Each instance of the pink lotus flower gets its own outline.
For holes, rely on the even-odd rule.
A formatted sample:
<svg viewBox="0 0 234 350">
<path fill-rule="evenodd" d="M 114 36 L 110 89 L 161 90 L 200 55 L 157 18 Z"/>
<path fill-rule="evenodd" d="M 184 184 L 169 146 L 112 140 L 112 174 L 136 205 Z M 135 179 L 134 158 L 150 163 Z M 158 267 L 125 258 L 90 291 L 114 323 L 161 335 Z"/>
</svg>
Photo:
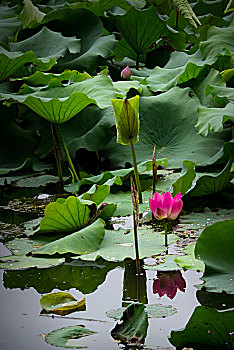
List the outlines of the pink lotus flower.
<svg viewBox="0 0 234 350">
<path fill-rule="evenodd" d="M 127 67 L 126 67 L 126 68 L 121 71 L 121 78 L 125 80 L 129 80 L 131 76 L 131 72 L 128 65 Z"/>
<path fill-rule="evenodd" d="M 183 205 L 183 203 L 181 199 L 181 193 L 179 193 L 173 198 L 170 192 L 162 193 L 161 196 L 158 192 L 154 192 L 153 199 L 149 197 L 149 206 L 155 218 L 158 220 L 168 219 L 169 220 L 175 220 L 178 216 L 182 209 Z"/>
<path fill-rule="evenodd" d="M 154 280 L 153 285 L 153 293 L 159 295 L 159 297 L 166 295 L 171 299 L 173 299 L 177 292 L 178 288 L 181 292 L 185 292 L 186 284 L 186 282 L 183 277 L 180 271 L 178 270 L 179 271 L 161 272 L 157 272 L 157 279 Z"/>
</svg>

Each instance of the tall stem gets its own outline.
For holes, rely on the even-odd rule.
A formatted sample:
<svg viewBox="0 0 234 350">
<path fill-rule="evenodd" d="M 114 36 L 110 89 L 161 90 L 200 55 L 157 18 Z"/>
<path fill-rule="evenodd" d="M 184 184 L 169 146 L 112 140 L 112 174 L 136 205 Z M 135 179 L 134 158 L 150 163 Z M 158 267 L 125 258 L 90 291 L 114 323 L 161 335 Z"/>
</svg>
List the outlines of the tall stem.
<svg viewBox="0 0 234 350">
<path fill-rule="evenodd" d="M 139 255 L 138 240 L 137 231 L 139 216 L 139 206 L 137 198 L 137 195 L 133 178 L 134 177 L 130 176 L 131 188 L 132 199 L 133 207 L 133 214 L 134 232 L 135 251 L 136 255 L 136 265 L 137 275 L 140 275 L 141 272 Z"/>
<path fill-rule="evenodd" d="M 136 70 L 139 70 L 139 59 L 140 55 L 141 54 L 137 53 L 136 66 Z"/>
<path fill-rule="evenodd" d="M 60 158 L 59 149 L 58 138 L 56 134 L 52 123 L 51 126 L 51 130 L 53 138 L 54 148 L 56 162 L 58 174 L 60 184 L 61 182 L 62 184 L 63 180 L 62 167 Z"/>
<path fill-rule="evenodd" d="M 69 153 L 66 145 L 60 128 L 58 124 L 58 129 L 61 141 L 67 158 L 68 163 L 70 168 L 73 173 L 75 180 L 75 182 L 78 182 L 80 180 L 77 174 L 73 164 Z"/>
<path fill-rule="evenodd" d="M 139 199 L 139 203 L 142 203 L 142 194 L 140 181 L 137 167 L 137 164 L 135 150 L 134 146 L 133 141 L 134 140 L 130 139 L 131 150 L 132 152 L 132 156 L 134 171 L 135 179 L 138 193 Z"/>
<path fill-rule="evenodd" d="M 153 179 L 153 196 L 156 190 L 157 174 L 157 169 L 156 154 L 156 146 L 155 144 L 154 148 L 152 160 L 152 171 L 153 175 L 152 173 Z"/>
<path fill-rule="evenodd" d="M 165 247 L 169 246 L 168 245 L 167 236 L 167 223 L 168 225 L 167 219 L 164 220 L 164 224 L 165 238 Z"/>
</svg>

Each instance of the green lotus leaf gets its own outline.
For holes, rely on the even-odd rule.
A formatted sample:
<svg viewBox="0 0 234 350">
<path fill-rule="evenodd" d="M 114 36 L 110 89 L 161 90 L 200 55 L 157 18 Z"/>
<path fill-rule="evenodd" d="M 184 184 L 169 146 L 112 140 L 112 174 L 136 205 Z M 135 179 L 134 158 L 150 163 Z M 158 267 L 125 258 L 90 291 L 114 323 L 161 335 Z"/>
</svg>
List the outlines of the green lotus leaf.
<svg viewBox="0 0 234 350">
<path fill-rule="evenodd" d="M 206 59 L 217 57 L 217 55 L 221 53 L 222 54 L 228 51 L 232 56 L 234 53 L 234 46 L 232 38 L 232 34 L 234 27 L 234 20 L 232 20 L 232 21 L 228 27 L 220 28 L 221 27 L 211 26 L 209 29 L 207 35 L 207 41 L 201 42 L 200 45 L 200 49 L 202 53 L 203 58 Z"/>
<path fill-rule="evenodd" d="M 84 348 L 84 347 L 80 341 L 80 338 L 96 334 L 96 332 L 89 330 L 83 326 L 79 326 L 75 325 L 77 326 L 68 326 L 51 332 L 46 335 L 45 340 L 48 344 L 50 344 L 54 346 L 66 348 L 74 348 L 79 349 Z"/>
<path fill-rule="evenodd" d="M 177 81 L 179 76 L 185 68 L 181 67 L 180 67 L 172 69 L 163 68 L 159 67 L 155 67 L 150 75 L 146 80 L 147 83 L 151 90 L 155 92 L 160 91 L 167 91 L 171 89 L 173 87 L 177 85 Z"/>
<path fill-rule="evenodd" d="M 53 293 L 47 294 L 42 296 L 40 300 L 40 304 L 43 309 L 47 311 L 69 311 L 74 310 L 81 307 L 85 305 L 85 298 L 82 299 L 78 301 L 69 293 L 61 292 L 56 292 L 58 293 Z"/>
<path fill-rule="evenodd" d="M 111 102 L 110 99 L 116 97 L 116 91 L 111 81 L 108 77 L 100 75 L 93 78 L 94 79 L 89 79 L 76 83 L 72 83 L 67 86 L 53 87 L 33 88 L 34 92 L 29 91 L 29 93 L 20 95 L 18 94 L 2 94 L 3 97 L 12 101 L 23 103 L 43 117 L 53 123 L 61 124 L 69 120 L 88 105 L 91 104 L 97 104 L 101 108 L 106 108 L 111 106 Z"/>
<path fill-rule="evenodd" d="M 152 159 L 153 149 L 155 144 L 157 148 L 157 159 L 164 157 L 168 158 L 168 166 L 172 168 L 180 168 L 184 159 L 192 161 L 196 164 L 204 164 L 220 150 L 226 137 L 230 138 L 230 130 L 226 130 L 220 133 L 211 135 L 205 138 L 197 134 L 195 127 L 197 121 L 196 112 L 200 104 L 193 91 L 188 88 L 182 89 L 178 87 L 174 87 L 167 92 L 156 96 L 140 98 L 140 124 L 139 141 L 135 146 L 138 163 L 146 159 Z M 130 150 L 126 147 L 115 143 L 114 138 L 103 152 L 109 160 L 109 164 L 113 166 L 125 166 L 126 161 L 131 163 L 131 157 Z"/>
<path fill-rule="evenodd" d="M 52 242 L 38 248 L 33 251 L 33 254 L 45 254 L 52 255 L 57 253 L 60 254 L 72 253 L 73 254 L 88 254 L 98 250 L 102 242 L 105 234 L 104 222 L 99 219 L 98 218 L 95 222 L 90 225 L 83 228 L 78 231 Z"/>
<path fill-rule="evenodd" d="M 4 287 L 12 289 L 17 288 L 24 290 L 30 287 L 34 288 L 39 294 L 48 293 L 55 289 L 58 289 L 62 291 L 72 289 L 70 288 L 75 288 L 84 294 L 92 293 L 104 282 L 109 271 L 120 265 L 119 264 L 107 262 L 98 263 L 94 262 L 76 261 L 73 260 L 71 263 L 67 263 L 48 269 L 25 270 L 20 272 L 16 271 L 6 271 L 3 276 L 4 282 Z"/>
<path fill-rule="evenodd" d="M 229 349 L 233 348 L 234 344 L 233 324 L 234 318 L 234 309 L 219 311 L 213 308 L 210 309 L 202 306 L 197 306 L 192 315 L 185 328 L 181 330 L 176 331 L 172 331 L 168 341 L 177 348 L 191 347 L 198 349 L 221 349 Z"/>
<path fill-rule="evenodd" d="M 98 205 L 102 203 L 108 195 L 110 192 L 110 186 L 106 185 L 98 185 L 96 184 L 92 186 L 89 191 L 86 192 L 80 196 L 79 197 L 80 199 L 87 200 L 94 202 Z"/>
<path fill-rule="evenodd" d="M 219 173 L 214 175 L 200 175 L 200 176 L 188 193 L 191 197 L 198 196 L 203 196 L 212 195 L 216 194 L 218 196 L 220 192 L 222 192 L 227 186 L 233 178 L 234 177 L 234 173 L 232 169 L 233 160 L 231 158 L 223 170 Z"/>
<path fill-rule="evenodd" d="M 221 73 L 216 70 L 212 68 L 206 78 L 205 78 L 201 81 L 197 81 L 197 82 L 194 86 L 193 84 L 193 89 L 196 94 L 199 98 L 202 105 L 204 106 L 213 107 L 217 107 L 217 106 L 214 102 L 213 95 L 209 95 L 205 94 L 206 88 L 208 84 L 213 84 L 220 87 L 225 87 L 225 82 Z"/>
<path fill-rule="evenodd" d="M 52 202 L 47 205 L 45 210 L 45 214 L 40 223 L 40 232 L 70 232 L 82 229 L 87 225 L 90 219 L 91 209 L 93 202 L 83 200 L 78 198 L 74 196 L 70 196 L 66 199 L 58 198 L 56 202 Z"/>
<path fill-rule="evenodd" d="M 68 148 L 71 156 L 75 156 L 76 151 L 82 148 L 84 148 L 89 151 L 98 152 L 104 148 L 110 141 L 112 137 L 112 128 L 115 124 L 115 120 L 114 115 L 112 108 L 108 108 L 103 110 L 99 108 L 95 105 L 89 105 L 84 109 L 77 115 L 66 123 L 61 126 L 61 130 Z"/>
<path fill-rule="evenodd" d="M 195 165 L 195 163 L 188 161 L 185 160 L 183 163 L 183 166 L 181 175 L 173 185 L 173 194 L 174 196 L 179 193 L 181 193 L 182 197 L 192 186 L 192 184 L 196 176 Z"/>
<path fill-rule="evenodd" d="M 6 42 L 16 34 L 20 27 L 21 23 L 17 17 L 12 17 L 14 18 L 1 18 L 0 21 L 0 42 Z M 2 9 L 0 6 L 0 11 L 1 13 Z"/>
<path fill-rule="evenodd" d="M 22 256 L 13 255 L 9 256 L 5 256 L 0 258 L 0 268 L 4 269 L 17 270 L 22 270 L 36 267 L 39 268 L 48 268 L 54 266 L 59 265 L 65 262 L 65 258 L 52 258 L 54 259 L 48 258 L 41 258 L 29 256 Z"/>
<path fill-rule="evenodd" d="M 24 4 L 23 9 L 20 15 L 19 16 L 20 21 L 21 20 L 23 29 L 33 27 L 34 24 L 36 24 L 40 23 L 45 15 L 46 14 L 42 12 L 35 6 L 34 6 L 31 0 L 24 0 Z"/>
<path fill-rule="evenodd" d="M 155 8 L 152 6 L 147 9 L 143 10 L 138 10 L 133 7 L 124 15 L 115 17 L 115 21 L 118 28 L 121 32 L 127 42 L 130 46 L 137 54 L 141 54 L 149 50 L 150 47 L 159 37 L 162 34 L 166 27 L 165 23 L 160 19 Z"/>
<path fill-rule="evenodd" d="M 201 259 L 205 264 L 205 273 L 202 278 L 205 282 L 204 285 L 207 291 L 222 293 L 224 291 L 231 294 L 234 294 L 234 280 L 233 267 L 234 259 L 232 249 L 234 242 L 233 229 L 234 231 L 234 219 L 220 221 L 206 227 L 198 239 L 195 249 L 195 257 Z"/>
<path fill-rule="evenodd" d="M 61 58 L 55 68 L 55 70 L 61 71 L 67 68 L 70 69 L 86 70 L 90 73 L 94 73 L 99 63 L 100 57 L 106 58 L 111 54 L 117 41 L 113 35 L 104 35 L 104 28 L 101 19 L 93 13 L 83 8 L 63 8 L 52 11 L 45 16 L 42 22 L 52 30 L 60 32 L 65 36 L 75 36 L 81 40 L 81 51 L 77 54 L 68 54 L 63 58 Z"/>
<path fill-rule="evenodd" d="M 57 59 L 64 56 L 68 49 L 70 53 L 76 53 L 80 51 L 81 47 L 80 40 L 74 37 L 63 37 L 60 33 L 54 32 L 50 30 L 44 26 L 41 31 L 25 40 L 15 43 L 9 43 L 10 50 L 13 52 L 25 52 L 32 51 L 36 54 L 38 58 L 45 58 L 56 57 Z"/>
<path fill-rule="evenodd" d="M 144 304 L 138 303 L 132 303 L 124 310 L 123 315 L 121 319 L 122 323 L 118 323 L 111 332 L 112 338 L 120 340 L 125 343 L 129 342 L 130 345 L 134 338 L 134 343 L 139 345 L 143 343 L 145 338 L 147 334 L 148 324 L 148 317 L 146 313 Z"/>
<path fill-rule="evenodd" d="M 34 52 L 32 51 L 28 51 L 24 53 L 20 52 L 13 52 L 5 50 L 3 47 L 0 47 L 0 63 L 1 67 L 0 76 L 0 82 L 2 82 L 24 66 L 26 64 L 33 64 L 33 65 L 36 69 L 41 70 L 48 71 L 56 62 L 56 58 L 54 57 L 38 58 Z"/>
<path fill-rule="evenodd" d="M 78 258 L 82 260 L 93 261 L 100 257 L 107 261 L 122 261 L 128 258 L 135 259 L 135 251 L 133 230 L 129 233 L 125 234 L 127 230 L 120 229 L 117 231 L 106 231 L 106 233 L 102 243 L 99 249 L 92 253 L 78 256 L 73 258 Z M 147 228 L 143 227 L 144 228 L 138 228 L 138 239 L 140 259 L 154 255 L 158 255 L 163 253 L 166 249 L 164 243 L 164 235 Z M 173 243 L 179 238 L 175 235 L 171 233 L 168 237 L 169 241 L 169 244 Z"/>
<path fill-rule="evenodd" d="M 223 103 L 223 105 L 226 105 L 227 102 L 233 102 L 234 100 L 234 95 L 233 88 L 223 87 L 207 84 L 205 91 L 206 96 L 210 95 L 211 94 L 214 98 L 214 100 L 217 105 Z"/>
<path fill-rule="evenodd" d="M 196 28 L 201 24 L 199 20 L 189 4 L 187 0 L 182 1 L 180 0 L 173 0 L 173 3 L 176 9 L 182 16 L 188 20 L 190 24 L 191 24 Z"/>
<path fill-rule="evenodd" d="M 230 68 L 232 69 L 227 69 L 222 72 L 221 73 L 222 76 L 225 82 L 228 82 L 234 75 L 234 68 Z"/>
<path fill-rule="evenodd" d="M 234 121 L 234 106 L 232 103 L 228 103 L 226 107 L 222 108 L 214 108 L 198 107 L 197 113 L 198 115 L 198 120 L 196 125 L 195 126 L 199 134 L 203 136 L 207 136 L 210 131 L 217 132 L 219 132 L 223 130 L 223 123 L 229 120 Z"/>
<path fill-rule="evenodd" d="M 180 255 L 175 257 L 175 259 L 174 259 L 177 265 L 182 268 L 188 270 L 200 271 L 204 272 L 205 268 L 204 262 L 200 259 L 196 259 L 195 256 L 194 252 L 195 248 L 195 244 L 190 244 L 192 245 L 188 245 L 184 250 L 184 253 L 187 254 L 182 256 Z"/>
<path fill-rule="evenodd" d="M 113 53 L 114 57 L 118 62 L 118 60 L 122 60 L 123 58 L 127 57 L 132 60 L 135 61 L 137 60 L 137 54 L 134 50 L 128 43 L 125 39 L 122 39 L 118 41 L 115 47 Z M 140 54 L 139 57 L 140 62 L 145 62 L 146 56 L 145 52 L 144 54 Z"/>
<path fill-rule="evenodd" d="M 2 18 L 6 18 L 15 17 L 13 16 L 17 15 L 18 6 L 17 5 L 15 6 L 10 6 L 12 7 L 1 5 L 0 8 L 0 16 L 1 20 Z"/>
<path fill-rule="evenodd" d="M 170 306 L 172 305 L 152 304 L 145 304 L 145 311 L 149 319 L 150 318 L 164 318 L 168 316 L 170 316 L 178 312 L 177 311 L 174 307 Z M 110 310 L 106 312 L 107 317 L 112 318 L 116 319 L 114 320 L 119 320 L 122 318 L 124 310 L 126 310 L 126 308 L 122 307 L 115 310 Z"/>
<path fill-rule="evenodd" d="M 79 82 L 92 77 L 87 73 L 79 73 L 78 71 L 74 70 L 66 70 L 60 74 L 51 73 L 47 73 L 39 71 L 37 71 L 33 74 L 31 76 L 13 79 L 12 77 L 11 80 L 16 81 L 14 80 L 21 81 L 22 81 L 31 86 L 46 85 L 50 85 L 54 84 L 54 80 L 58 82 L 58 86 L 61 86 L 64 81 Z"/>
</svg>

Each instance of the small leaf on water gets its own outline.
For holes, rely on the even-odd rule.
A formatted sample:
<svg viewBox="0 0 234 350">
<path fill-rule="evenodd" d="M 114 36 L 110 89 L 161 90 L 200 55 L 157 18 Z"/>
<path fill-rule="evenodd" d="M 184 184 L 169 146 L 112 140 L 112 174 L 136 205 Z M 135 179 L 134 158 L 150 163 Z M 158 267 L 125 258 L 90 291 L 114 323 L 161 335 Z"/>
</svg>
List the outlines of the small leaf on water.
<svg viewBox="0 0 234 350">
<path fill-rule="evenodd" d="M 41 297 L 40 302 L 42 308 L 47 311 L 68 311 L 77 309 L 85 305 L 85 298 L 82 298 L 82 299 L 78 301 L 69 293 L 61 292 L 57 292 L 59 293 L 52 293 L 44 295 Z"/>
</svg>

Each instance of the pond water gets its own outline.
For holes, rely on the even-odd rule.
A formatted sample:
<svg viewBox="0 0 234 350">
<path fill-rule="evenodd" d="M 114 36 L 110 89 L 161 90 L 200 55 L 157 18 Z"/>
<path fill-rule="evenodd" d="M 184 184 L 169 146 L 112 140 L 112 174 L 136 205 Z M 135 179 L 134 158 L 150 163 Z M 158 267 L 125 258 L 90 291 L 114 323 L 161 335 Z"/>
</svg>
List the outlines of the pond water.
<svg viewBox="0 0 234 350">
<path fill-rule="evenodd" d="M 89 292 L 93 288 L 92 276 L 88 276 L 86 284 L 82 284 L 80 288 L 70 288 L 66 285 L 74 281 L 75 277 L 65 273 L 64 278 L 61 269 L 61 275 L 56 275 L 54 270 L 60 267 L 50 269 L 17 271 L 2 271 L 1 296 L 1 315 L 0 346 L 2 350 L 9 350 L 16 349 L 21 350 L 30 349 L 39 350 L 56 348 L 45 342 L 43 335 L 60 328 L 75 325 L 82 325 L 99 333 L 79 339 L 80 346 L 92 350 L 108 350 L 125 348 L 111 337 L 110 333 L 117 321 L 106 316 L 106 312 L 112 309 L 117 309 L 122 306 L 125 301 L 132 299 L 131 284 L 135 284 L 135 278 L 124 273 L 125 268 L 121 266 L 113 267 L 113 263 L 105 263 L 106 274 L 103 284 L 95 275 L 97 287 L 95 291 Z M 170 299 L 166 296 L 160 297 L 153 293 L 153 281 L 156 276 L 156 271 L 146 271 L 143 283 L 148 304 L 154 304 L 171 305 L 177 309 L 177 314 L 163 318 L 149 318 L 149 325 L 144 349 L 174 349 L 167 338 L 171 330 L 176 330 L 185 326 L 195 308 L 199 303 L 196 298 L 196 289 L 195 285 L 201 283 L 201 273 L 191 271 L 181 272 L 186 282 L 186 288 L 185 293 L 178 291 L 174 299 Z M 58 287 L 61 283 L 65 285 L 64 291 L 68 291 L 78 300 L 86 297 L 86 311 L 78 311 L 65 316 L 47 314 L 41 315 L 40 297 L 45 293 L 61 291 Z M 1 255 L 8 255 L 9 251 L 1 245 Z M 72 272 L 79 274 L 82 267 L 73 268 Z M 90 289 L 88 283 L 92 284 Z"/>
</svg>

